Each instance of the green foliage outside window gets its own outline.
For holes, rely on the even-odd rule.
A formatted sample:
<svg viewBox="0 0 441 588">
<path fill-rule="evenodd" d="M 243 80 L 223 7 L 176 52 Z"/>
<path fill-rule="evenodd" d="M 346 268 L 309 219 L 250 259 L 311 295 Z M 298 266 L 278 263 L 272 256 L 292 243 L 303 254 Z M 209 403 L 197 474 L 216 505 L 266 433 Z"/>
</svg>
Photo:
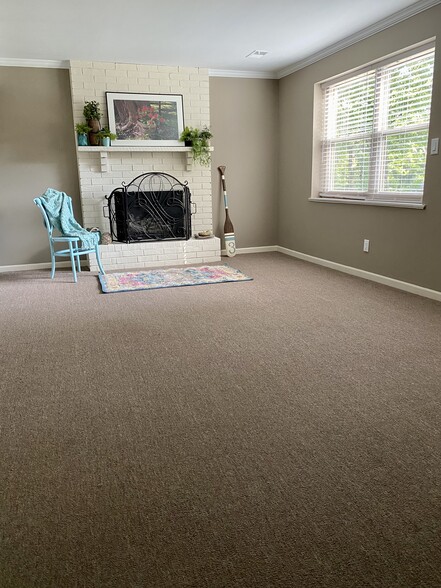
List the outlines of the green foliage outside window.
<svg viewBox="0 0 441 588">
<path fill-rule="evenodd" d="M 433 53 L 417 56 L 401 63 L 385 66 L 329 86 L 325 91 L 325 118 L 326 124 L 323 154 L 325 184 L 323 191 L 349 193 L 396 193 L 419 194 L 423 191 L 428 138 L 428 128 L 433 70 Z"/>
</svg>

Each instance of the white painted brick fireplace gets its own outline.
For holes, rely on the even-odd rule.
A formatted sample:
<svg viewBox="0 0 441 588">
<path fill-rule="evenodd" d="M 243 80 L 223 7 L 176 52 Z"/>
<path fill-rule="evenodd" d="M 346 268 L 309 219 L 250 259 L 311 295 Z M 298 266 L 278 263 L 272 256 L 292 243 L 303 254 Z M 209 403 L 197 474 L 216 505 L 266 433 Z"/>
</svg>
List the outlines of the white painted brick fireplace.
<svg viewBox="0 0 441 588">
<path fill-rule="evenodd" d="M 152 171 L 166 172 L 176 177 L 182 182 L 187 181 L 192 195 L 192 202 L 196 204 L 196 213 L 192 215 L 192 235 L 204 229 L 212 229 L 212 193 L 210 168 L 194 164 L 187 149 L 183 148 L 179 151 L 157 150 L 150 148 L 113 148 L 90 147 L 77 149 L 77 154 L 83 221 L 84 227 L 99 227 L 102 232 L 110 232 L 109 220 L 104 217 L 103 208 L 106 204 L 105 196 L 124 182 L 128 183 L 138 175 Z M 103 126 L 108 124 L 105 92 L 127 92 L 183 95 L 185 125 L 200 128 L 210 123 L 208 70 L 197 68 L 94 62 L 70 61 L 70 70 L 74 123 L 82 122 L 84 102 L 94 100 L 98 102 L 104 115 L 101 121 Z M 166 241 L 139 243 L 116 243 L 101 246 L 102 261 L 106 270 L 215 262 L 220 260 L 220 238 L 201 240 L 193 238 L 187 241 Z M 92 255 L 89 261 L 91 271 L 98 270 L 95 259 Z"/>
</svg>

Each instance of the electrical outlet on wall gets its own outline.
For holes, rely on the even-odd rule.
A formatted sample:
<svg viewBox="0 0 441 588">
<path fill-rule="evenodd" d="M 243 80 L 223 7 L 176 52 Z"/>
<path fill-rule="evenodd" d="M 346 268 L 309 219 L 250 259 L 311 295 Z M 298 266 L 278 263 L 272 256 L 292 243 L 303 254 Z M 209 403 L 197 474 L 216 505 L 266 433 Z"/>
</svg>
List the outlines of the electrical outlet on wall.
<svg viewBox="0 0 441 588">
<path fill-rule="evenodd" d="M 370 243 L 369 239 L 364 239 L 363 246 L 363 252 L 369 252 L 369 249 Z"/>
</svg>

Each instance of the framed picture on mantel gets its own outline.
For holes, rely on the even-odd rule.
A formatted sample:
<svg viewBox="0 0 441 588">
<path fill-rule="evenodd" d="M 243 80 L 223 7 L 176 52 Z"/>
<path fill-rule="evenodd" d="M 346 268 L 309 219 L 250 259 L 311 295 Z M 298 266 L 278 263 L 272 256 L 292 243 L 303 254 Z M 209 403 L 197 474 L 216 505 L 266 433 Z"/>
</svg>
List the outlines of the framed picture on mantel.
<svg viewBox="0 0 441 588">
<path fill-rule="evenodd" d="M 184 128 L 183 107 L 183 95 L 134 93 L 106 92 L 109 125 L 110 131 L 116 134 L 117 139 L 112 141 L 113 146 L 184 146 L 179 138 Z"/>
</svg>

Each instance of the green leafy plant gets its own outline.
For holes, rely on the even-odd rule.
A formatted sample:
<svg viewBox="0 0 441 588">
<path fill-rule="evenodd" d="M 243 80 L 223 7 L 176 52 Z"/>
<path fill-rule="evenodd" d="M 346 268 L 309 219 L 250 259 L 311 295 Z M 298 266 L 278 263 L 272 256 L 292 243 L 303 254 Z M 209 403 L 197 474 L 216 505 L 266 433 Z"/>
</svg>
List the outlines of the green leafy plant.
<svg viewBox="0 0 441 588">
<path fill-rule="evenodd" d="M 213 137 L 211 132 L 206 126 L 202 130 L 190 127 L 185 127 L 180 137 L 180 140 L 191 146 L 192 150 L 193 160 L 200 163 L 202 165 L 207 166 L 210 164 L 211 158 L 209 140 Z"/>
<path fill-rule="evenodd" d="M 207 141 L 211 139 L 213 135 L 212 134 L 208 127 L 204 127 L 199 133 L 199 138 L 204 141 Z"/>
<path fill-rule="evenodd" d="M 109 138 L 114 141 L 117 137 L 117 135 L 111 132 L 108 127 L 104 127 L 97 133 L 97 137 L 101 138 L 100 139 L 108 137 Z"/>
<path fill-rule="evenodd" d="M 83 110 L 83 114 L 87 122 L 94 119 L 99 121 L 102 115 L 101 112 L 98 102 L 94 101 L 91 101 L 87 102 L 86 100 Z"/>
<path fill-rule="evenodd" d="M 195 138 L 195 133 L 196 129 L 192 129 L 191 127 L 186 126 L 180 136 L 180 141 L 188 143 L 192 143 L 194 138 Z"/>
<path fill-rule="evenodd" d="M 78 123 L 75 125 L 75 129 L 78 135 L 79 134 L 86 134 L 90 131 L 92 130 L 90 126 L 89 127 L 87 123 Z"/>
</svg>

